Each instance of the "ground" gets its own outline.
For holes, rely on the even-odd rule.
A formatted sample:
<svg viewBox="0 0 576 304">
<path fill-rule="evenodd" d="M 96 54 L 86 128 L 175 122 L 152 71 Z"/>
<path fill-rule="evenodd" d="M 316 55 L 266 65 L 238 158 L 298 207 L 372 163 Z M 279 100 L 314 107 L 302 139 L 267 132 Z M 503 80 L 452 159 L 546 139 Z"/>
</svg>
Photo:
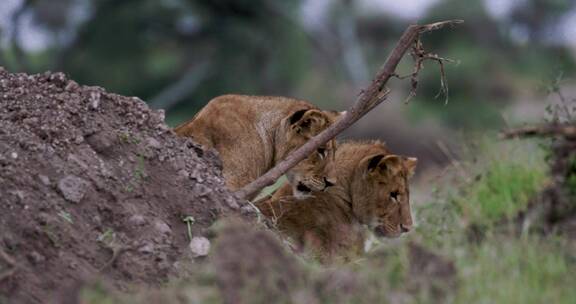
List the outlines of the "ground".
<svg viewBox="0 0 576 304">
<path fill-rule="evenodd" d="M 141 99 L 107 93 L 103 88 L 82 86 L 60 73 L 47 73 L 38 75 L 10 74 L 0 68 L 0 303 L 403 303 L 572 303 L 576 295 L 576 224 L 576 161 L 574 139 L 534 141 L 498 141 L 493 137 L 470 146 L 473 156 L 453 160 L 454 165 L 430 182 L 428 194 L 414 201 L 415 230 L 399 239 L 378 241 L 365 256 L 345 265 L 321 265 L 300 252 L 293 252 L 287 242 L 254 218 L 243 215 L 250 207 L 235 198 L 224 186 L 218 156 L 187 139 L 177 138 L 165 124 L 162 111 L 151 111 Z"/>
<path fill-rule="evenodd" d="M 204 151 L 196 144 L 188 140 L 176 138 L 165 124 L 162 111 L 152 111 L 138 98 L 115 95 L 97 87 L 80 86 L 60 73 L 47 73 L 38 75 L 10 74 L 0 69 L 0 248 L 14 265 L 0 258 L 0 273 L 10 274 L 0 278 L 0 296 L 15 302 L 43 302 L 80 281 L 103 277 L 120 290 L 129 290 L 133 286 L 157 286 L 168 279 L 181 276 L 190 268 L 194 268 L 193 252 L 188 248 L 187 224 L 182 219 L 192 215 L 191 236 L 204 236 L 207 229 L 221 213 L 238 207 L 238 202 L 224 186 L 218 157 L 213 153 Z"/>
</svg>

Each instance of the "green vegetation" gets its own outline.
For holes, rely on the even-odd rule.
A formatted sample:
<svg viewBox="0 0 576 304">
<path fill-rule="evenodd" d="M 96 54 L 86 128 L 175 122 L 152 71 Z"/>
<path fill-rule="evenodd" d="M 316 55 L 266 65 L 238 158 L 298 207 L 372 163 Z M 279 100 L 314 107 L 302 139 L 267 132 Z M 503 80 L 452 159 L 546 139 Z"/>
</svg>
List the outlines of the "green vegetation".
<svg viewBox="0 0 576 304">
<path fill-rule="evenodd" d="M 508 143 L 502 143 L 498 146 L 480 148 L 479 155 L 484 155 L 479 162 L 484 167 L 472 169 L 475 176 L 474 181 L 463 186 L 463 194 L 454 198 L 455 203 L 461 211 L 460 215 L 475 223 L 491 223 L 514 216 L 519 211 L 525 208 L 529 201 L 542 187 L 546 178 L 547 170 L 543 161 L 544 153 L 536 145 L 522 142 L 512 142 Z"/>
<path fill-rule="evenodd" d="M 458 291 L 456 299 L 458 303 L 571 303 L 576 297 L 576 277 L 574 255 L 567 250 L 565 242 L 558 239 L 547 239 L 532 237 L 519 239 L 494 237 L 487 240 L 477 247 L 472 247 L 460 258 L 456 260 L 460 271 L 461 287 Z"/>
<path fill-rule="evenodd" d="M 547 182 L 547 171 L 543 152 L 535 142 L 508 141 L 497 143 L 484 138 L 481 144 L 474 146 L 480 156 L 474 161 L 462 161 L 449 173 L 444 176 L 430 198 L 422 202 L 414 202 L 418 229 L 400 239 L 382 241 L 364 257 L 345 265 L 327 268 L 307 258 L 296 257 L 306 278 L 304 283 L 297 281 L 279 290 L 277 285 L 255 286 L 250 281 L 241 286 L 240 297 L 250 303 L 262 303 L 272 295 L 277 298 L 277 303 L 295 303 L 313 298 L 318 303 L 388 303 L 402 299 L 403 303 L 572 303 L 576 295 L 576 258 L 569 240 L 559 235 L 542 236 L 537 234 L 517 233 L 513 228 L 515 215 L 525 209 L 532 198 Z M 187 281 L 172 284 L 156 294 L 167 303 L 193 303 L 200 300 L 204 303 L 222 303 L 223 296 L 217 286 L 218 276 L 213 264 L 207 263 Z M 123 298 L 123 302 L 146 298 L 145 294 Z M 274 272 L 279 269 L 271 269 L 267 276 L 272 278 L 283 276 Z M 258 275 L 250 274 L 247 279 L 259 280 Z"/>
</svg>

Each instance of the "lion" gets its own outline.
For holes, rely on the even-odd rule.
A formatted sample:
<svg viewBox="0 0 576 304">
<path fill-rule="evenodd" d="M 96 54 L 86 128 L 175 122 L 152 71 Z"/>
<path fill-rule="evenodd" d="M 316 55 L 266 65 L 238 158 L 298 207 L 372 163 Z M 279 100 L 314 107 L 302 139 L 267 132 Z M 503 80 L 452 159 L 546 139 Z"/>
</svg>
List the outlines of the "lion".
<svg viewBox="0 0 576 304">
<path fill-rule="evenodd" d="M 306 101 L 282 97 L 234 95 L 223 95 L 213 99 L 189 121 L 178 126 L 174 130 L 177 135 L 192 138 L 208 149 L 213 148 L 218 151 L 223 163 L 223 173 L 227 186 L 232 190 L 237 190 L 265 173 L 289 154 L 328 127 L 342 114 L 334 111 L 323 111 Z M 294 197 L 303 198 L 313 192 L 323 191 L 334 184 L 335 180 L 325 169 L 329 159 L 334 157 L 335 141 L 330 141 L 286 173 L 287 178 L 292 187 Z"/>
<path fill-rule="evenodd" d="M 338 258 L 348 260 L 364 252 L 364 245 L 367 238 L 366 226 L 378 237 L 395 238 L 411 230 L 412 220 L 409 199 L 408 179 L 414 174 L 418 159 L 392 154 L 380 141 L 369 142 L 349 142 L 339 145 L 332 165 L 338 177 L 336 185 L 324 192 L 316 193 L 304 200 L 295 201 L 290 187 L 283 186 L 270 198 L 256 202 L 256 206 L 276 227 L 280 232 L 291 239 L 299 249 L 306 247 L 310 249 L 316 257 L 325 262 Z"/>
</svg>

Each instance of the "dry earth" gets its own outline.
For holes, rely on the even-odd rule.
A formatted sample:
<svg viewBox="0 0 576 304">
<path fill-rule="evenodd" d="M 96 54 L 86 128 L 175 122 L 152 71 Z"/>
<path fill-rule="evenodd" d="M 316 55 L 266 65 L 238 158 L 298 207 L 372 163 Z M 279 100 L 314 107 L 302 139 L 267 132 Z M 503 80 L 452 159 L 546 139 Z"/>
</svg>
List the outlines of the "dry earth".
<svg viewBox="0 0 576 304">
<path fill-rule="evenodd" d="M 44 302 L 79 282 L 102 276 L 120 290 L 127 290 L 134 286 L 155 286 L 185 273 L 187 268 L 194 267 L 193 254 L 189 248 L 187 225 L 182 221 L 185 216 L 193 216 L 192 236 L 203 236 L 219 214 L 238 207 L 238 203 L 224 187 L 218 157 L 212 153 L 204 153 L 198 145 L 188 140 L 176 138 L 164 122 L 163 112 L 149 109 L 141 99 L 108 93 L 99 87 L 80 86 L 60 73 L 46 73 L 37 75 L 11 74 L 0 68 L 0 299 L 26 303 Z"/>
</svg>

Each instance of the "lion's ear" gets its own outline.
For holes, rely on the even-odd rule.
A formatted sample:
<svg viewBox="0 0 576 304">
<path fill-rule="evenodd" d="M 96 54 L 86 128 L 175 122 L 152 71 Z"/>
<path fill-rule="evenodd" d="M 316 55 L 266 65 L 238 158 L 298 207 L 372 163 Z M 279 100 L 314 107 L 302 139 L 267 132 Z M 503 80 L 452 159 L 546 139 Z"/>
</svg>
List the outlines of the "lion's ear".
<svg viewBox="0 0 576 304">
<path fill-rule="evenodd" d="M 297 133 L 302 135 L 306 137 L 312 137 L 318 134 L 323 130 L 328 127 L 330 122 L 326 114 L 321 111 L 314 109 L 309 109 L 307 110 L 301 110 L 297 111 L 290 116 L 289 121 L 292 129 Z"/>
<path fill-rule="evenodd" d="M 418 160 L 416 157 L 404 157 L 403 160 L 405 166 L 408 172 L 408 177 L 412 177 L 414 175 Z"/>
<path fill-rule="evenodd" d="M 367 174 L 374 176 L 388 176 L 395 173 L 398 169 L 402 163 L 401 157 L 396 155 L 389 155 L 380 154 L 368 157 L 367 164 Z"/>
</svg>

